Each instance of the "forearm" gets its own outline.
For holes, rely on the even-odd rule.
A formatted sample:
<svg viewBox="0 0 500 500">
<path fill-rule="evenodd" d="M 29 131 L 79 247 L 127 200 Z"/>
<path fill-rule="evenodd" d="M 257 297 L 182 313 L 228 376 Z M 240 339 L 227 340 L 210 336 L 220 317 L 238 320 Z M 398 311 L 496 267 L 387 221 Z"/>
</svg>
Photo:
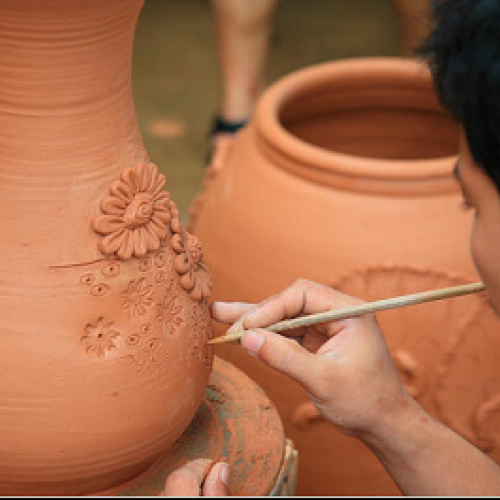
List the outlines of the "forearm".
<svg viewBox="0 0 500 500">
<path fill-rule="evenodd" d="M 500 495 L 500 468 L 488 457 L 464 439 L 428 415 L 412 399 L 405 402 L 403 410 L 396 419 L 384 421 L 374 434 L 364 440 L 376 455 L 405 495 L 441 496 Z"/>
</svg>

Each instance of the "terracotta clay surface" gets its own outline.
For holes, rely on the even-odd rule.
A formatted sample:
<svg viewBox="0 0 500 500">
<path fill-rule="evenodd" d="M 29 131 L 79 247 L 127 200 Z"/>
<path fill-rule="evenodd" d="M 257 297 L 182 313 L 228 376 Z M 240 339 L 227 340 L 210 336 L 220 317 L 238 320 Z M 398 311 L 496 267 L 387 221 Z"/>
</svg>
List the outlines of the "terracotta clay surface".
<svg viewBox="0 0 500 500">
<path fill-rule="evenodd" d="M 261 496 L 269 494 L 275 485 L 283 463 L 285 452 L 285 439 L 282 424 L 276 409 L 259 387 L 235 367 L 215 357 L 213 370 L 205 392 L 205 397 L 193 421 L 168 454 L 141 476 L 119 488 L 103 492 L 102 495 L 145 496 L 156 496 L 163 490 L 166 476 L 189 460 L 200 458 L 223 460 L 231 466 L 229 492 L 231 496 Z"/>
<path fill-rule="evenodd" d="M 164 189 L 165 180 L 145 152 L 136 122 L 131 85 L 131 59 L 135 25 L 142 5 L 142 1 L 88 0 L 0 1 L 0 228 L 0 373 L 0 494 L 88 494 L 121 484 L 146 470 L 178 439 L 197 411 L 211 370 L 213 352 L 205 343 L 212 334 L 207 300 L 212 284 L 197 239 L 184 230 L 175 204 Z"/>
<path fill-rule="evenodd" d="M 416 62 L 392 59 L 364 59 L 330 63 L 299 71 L 274 84 L 264 95 L 249 126 L 240 133 L 226 151 L 225 162 L 212 168 L 194 211 L 194 230 L 204 247 L 206 261 L 214 276 L 216 300 L 258 302 L 288 286 L 299 276 L 315 280 L 370 301 L 420 291 L 450 286 L 478 280 L 468 250 L 471 215 L 460 211 L 461 195 L 451 174 L 458 146 L 456 125 L 438 104 L 427 69 Z M 430 412 L 500 460 L 500 442 L 494 430 L 500 425 L 498 388 L 494 383 L 500 375 L 492 332 L 500 327 L 484 298 L 471 296 L 380 313 L 379 318 L 401 378 L 412 395 Z M 230 345 L 218 347 L 217 353 L 235 363 L 258 382 L 277 406 L 285 423 L 285 434 L 295 442 L 300 454 L 298 494 L 390 495 L 399 493 L 389 476 L 363 444 L 342 435 L 320 418 L 302 389 L 288 379 L 268 370 L 240 349 Z"/>
</svg>

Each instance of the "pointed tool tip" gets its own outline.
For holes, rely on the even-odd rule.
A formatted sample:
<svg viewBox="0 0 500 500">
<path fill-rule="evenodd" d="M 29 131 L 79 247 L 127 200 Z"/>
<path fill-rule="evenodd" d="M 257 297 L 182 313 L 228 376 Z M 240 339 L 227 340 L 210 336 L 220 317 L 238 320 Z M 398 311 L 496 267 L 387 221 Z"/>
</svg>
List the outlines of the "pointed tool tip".
<svg viewBox="0 0 500 500">
<path fill-rule="evenodd" d="M 215 345 L 233 342 L 237 341 L 241 339 L 244 333 L 243 331 L 239 331 L 239 332 L 232 333 L 227 335 L 218 337 L 214 339 L 209 340 L 208 343 L 210 345 Z"/>
</svg>

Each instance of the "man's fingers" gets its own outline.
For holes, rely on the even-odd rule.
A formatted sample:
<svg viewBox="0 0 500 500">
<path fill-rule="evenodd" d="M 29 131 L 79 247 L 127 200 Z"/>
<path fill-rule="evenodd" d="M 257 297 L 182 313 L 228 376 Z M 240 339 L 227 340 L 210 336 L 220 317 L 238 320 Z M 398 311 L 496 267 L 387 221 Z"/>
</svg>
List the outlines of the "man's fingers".
<svg viewBox="0 0 500 500">
<path fill-rule="evenodd" d="M 349 297 L 327 287 L 308 280 L 298 280 L 293 284 L 282 292 L 266 300 L 253 310 L 249 309 L 242 319 L 242 326 L 246 329 L 263 328 L 284 319 L 291 318 L 306 314 L 313 314 L 326 311 L 330 309 L 336 309 L 361 302 L 356 299 Z"/>
<path fill-rule="evenodd" d="M 253 355 L 257 357 L 269 366 L 278 371 L 294 379 L 306 388 L 310 392 L 314 394 L 314 387 L 319 364 L 321 360 L 300 346 L 297 342 L 274 333 L 263 330 L 252 330 L 244 335 L 241 341 L 243 348 Z"/>
<path fill-rule="evenodd" d="M 236 322 L 244 314 L 256 307 L 255 304 L 244 303 L 240 302 L 235 302 L 231 303 L 227 302 L 214 302 L 211 307 L 211 312 L 213 319 L 220 322 L 230 324 Z"/>
<path fill-rule="evenodd" d="M 228 496 L 229 469 L 228 465 L 222 462 L 215 464 L 211 470 L 205 481 L 203 489 L 203 496 Z"/>
<path fill-rule="evenodd" d="M 198 459 L 190 462 L 178 469 L 168 476 L 164 490 L 159 496 L 200 496 L 200 489 L 208 469 L 213 464 L 213 460 L 203 459 Z"/>
</svg>

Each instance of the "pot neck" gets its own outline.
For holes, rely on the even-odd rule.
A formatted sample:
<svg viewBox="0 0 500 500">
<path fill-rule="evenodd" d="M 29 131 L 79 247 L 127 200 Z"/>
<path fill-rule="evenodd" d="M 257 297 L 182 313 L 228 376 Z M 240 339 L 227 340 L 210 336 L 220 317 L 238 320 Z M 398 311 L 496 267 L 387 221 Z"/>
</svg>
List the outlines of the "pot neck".
<svg viewBox="0 0 500 500">
<path fill-rule="evenodd" d="M 123 168 L 124 154 L 133 155 L 135 144 L 140 142 L 132 96 L 131 79 L 132 51 L 135 27 L 143 1 L 91 0 L 34 0 L 12 1 L 0 1 L 0 128 L 3 132 L 0 138 L 0 175 L 7 176 L 14 182 L 14 176 L 37 174 L 37 183 L 50 183 L 59 176 L 71 171 L 73 175 L 98 176 L 101 169 L 110 167 L 118 170 Z"/>
</svg>

